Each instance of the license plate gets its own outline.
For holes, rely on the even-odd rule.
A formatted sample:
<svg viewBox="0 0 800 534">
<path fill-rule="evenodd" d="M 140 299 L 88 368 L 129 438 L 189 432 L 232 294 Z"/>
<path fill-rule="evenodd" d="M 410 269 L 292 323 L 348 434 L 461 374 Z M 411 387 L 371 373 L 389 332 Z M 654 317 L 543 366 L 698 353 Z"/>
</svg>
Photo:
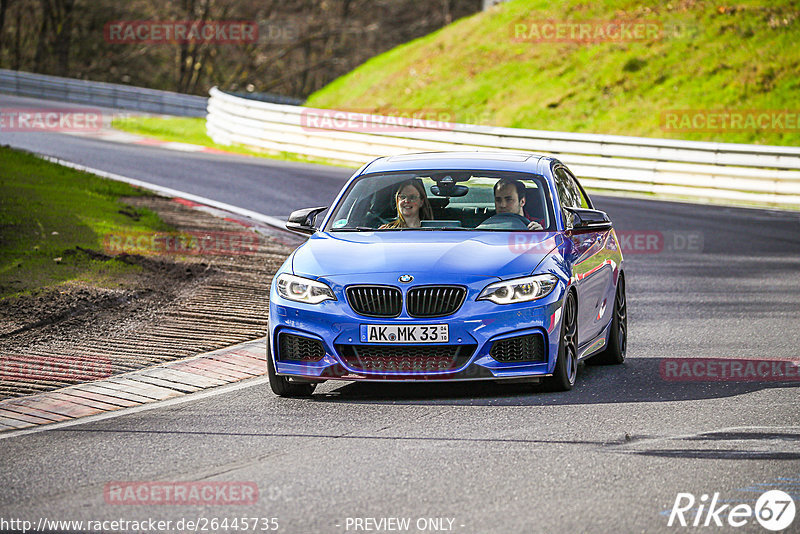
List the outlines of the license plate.
<svg viewBox="0 0 800 534">
<path fill-rule="evenodd" d="M 447 343 L 449 340 L 449 328 L 447 324 L 440 324 L 436 325 L 361 325 L 361 341 L 368 343 Z"/>
</svg>

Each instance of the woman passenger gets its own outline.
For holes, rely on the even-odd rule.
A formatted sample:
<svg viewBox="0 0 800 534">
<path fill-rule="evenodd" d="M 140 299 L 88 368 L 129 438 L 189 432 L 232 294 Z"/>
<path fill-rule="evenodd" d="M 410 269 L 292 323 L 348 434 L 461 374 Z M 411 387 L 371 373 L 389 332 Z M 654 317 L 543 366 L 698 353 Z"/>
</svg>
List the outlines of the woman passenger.
<svg viewBox="0 0 800 534">
<path fill-rule="evenodd" d="M 421 220 L 429 220 L 433 219 L 433 213 L 423 185 L 421 181 L 417 179 L 411 179 L 401 183 L 396 192 L 395 197 L 397 213 L 397 219 L 390 223 L 382 225 L 379 229 L 410 228 L 419 228 L 421 225 Z"/>
</svg>

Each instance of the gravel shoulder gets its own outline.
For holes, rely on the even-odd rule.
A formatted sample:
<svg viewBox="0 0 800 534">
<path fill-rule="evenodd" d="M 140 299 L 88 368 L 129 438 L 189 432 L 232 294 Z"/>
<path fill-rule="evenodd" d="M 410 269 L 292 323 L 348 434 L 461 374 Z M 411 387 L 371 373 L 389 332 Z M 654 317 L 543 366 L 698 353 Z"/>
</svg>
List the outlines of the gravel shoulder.
<svg viewBox="0 0 800 534">
<path fill-rule="evenodd" d="M 184 250 L 176 242 L 155 254 L 122 253 L 116 257 L 142 268 L 121 283 L 119 289 L 100 288 L 80 283 L 69 283 L 29 296 L 0 301 L 0 399 L 48 391 L 218 349 L 264 336 L 267 329 L 268 295 L 272 275 L 297 243 L 277 232 L 272 235 L 263 235 L 241 225 L 186 206 L 171 199 L 155 197 L 137 197 L 124 200 L 131 206 L 149 208 L 184 235 L 206 238 L 208 245 Z M 76 250 L 75 254 L 103 256 L 117 251 L 108 246 L 103 250 Z"/>
</svg>

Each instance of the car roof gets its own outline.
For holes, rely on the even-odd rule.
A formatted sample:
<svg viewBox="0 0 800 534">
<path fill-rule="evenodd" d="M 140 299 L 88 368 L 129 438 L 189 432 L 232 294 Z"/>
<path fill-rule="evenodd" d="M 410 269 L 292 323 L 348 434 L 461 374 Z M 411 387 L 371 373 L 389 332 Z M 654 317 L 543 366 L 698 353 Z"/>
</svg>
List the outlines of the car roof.
<svg viewBox="0 0 800 534">
<path fill-rule="evenodd" d="M 475 152 L 434 152 L 398 155 L 379 158 L 368 165 L 363 169 L 361 174 L 383 172 L 421 170 L 433 169 L 450 170 L 486 170 L 528 172 L 538 173 L 539 164 L 540 160 L 553 160 L 550 158 L 526 152 L 473 151 Z"/>
</svg>

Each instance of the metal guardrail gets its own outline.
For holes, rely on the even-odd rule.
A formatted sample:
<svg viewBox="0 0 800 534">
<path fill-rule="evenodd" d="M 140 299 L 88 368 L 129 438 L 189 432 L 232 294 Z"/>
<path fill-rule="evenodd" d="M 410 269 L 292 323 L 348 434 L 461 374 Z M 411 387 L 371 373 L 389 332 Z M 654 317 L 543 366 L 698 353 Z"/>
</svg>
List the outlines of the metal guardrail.
<svg viewBox="0 0 800 534">
<path fill-rule="evenodd" d="M 800 205 L 800 147 L 789 147 L 685 141 L 607 135 L 567 133 L 459 124 L 431 127 L 421 121 L 397 129 L 386 128 L 387 118 L 360 114 L 348 114 L 361 128 L 336 127 L 333 120 L 320 127 L 335 111 L 265 103 L 236 97 L 212 88 L 208 104 L 207 132 L 214 141 L 222 145 L 239 144 L 268 150 L 289 152 L 356 163 L 360 164 L 379 156 L 425 151 L 502 149 L 556 155 L 580 177 L 583 185 L 593 189 L 680 198 L 783 207 Z"/>
<path fill-rule="evenodd" d="M 255 92 L 249 93 L 228 91 L 226 94 L 247 99 L 271 103 L 291 105 L 298 106 L 302 104 L 303 100 L 292 97 L 270 93 L 259 93 Z"/>
<path fill-rule="evenodd" d="M 0 93 L 8 93 L 16 95 L 96 106 L 138 111 L 150 113 L 197 117 L 203 117 L 206 113 L 208 99 L 204 97 L 109 83 L 88 81 L 2 69 L 0 69 Z"/>
</svg>

